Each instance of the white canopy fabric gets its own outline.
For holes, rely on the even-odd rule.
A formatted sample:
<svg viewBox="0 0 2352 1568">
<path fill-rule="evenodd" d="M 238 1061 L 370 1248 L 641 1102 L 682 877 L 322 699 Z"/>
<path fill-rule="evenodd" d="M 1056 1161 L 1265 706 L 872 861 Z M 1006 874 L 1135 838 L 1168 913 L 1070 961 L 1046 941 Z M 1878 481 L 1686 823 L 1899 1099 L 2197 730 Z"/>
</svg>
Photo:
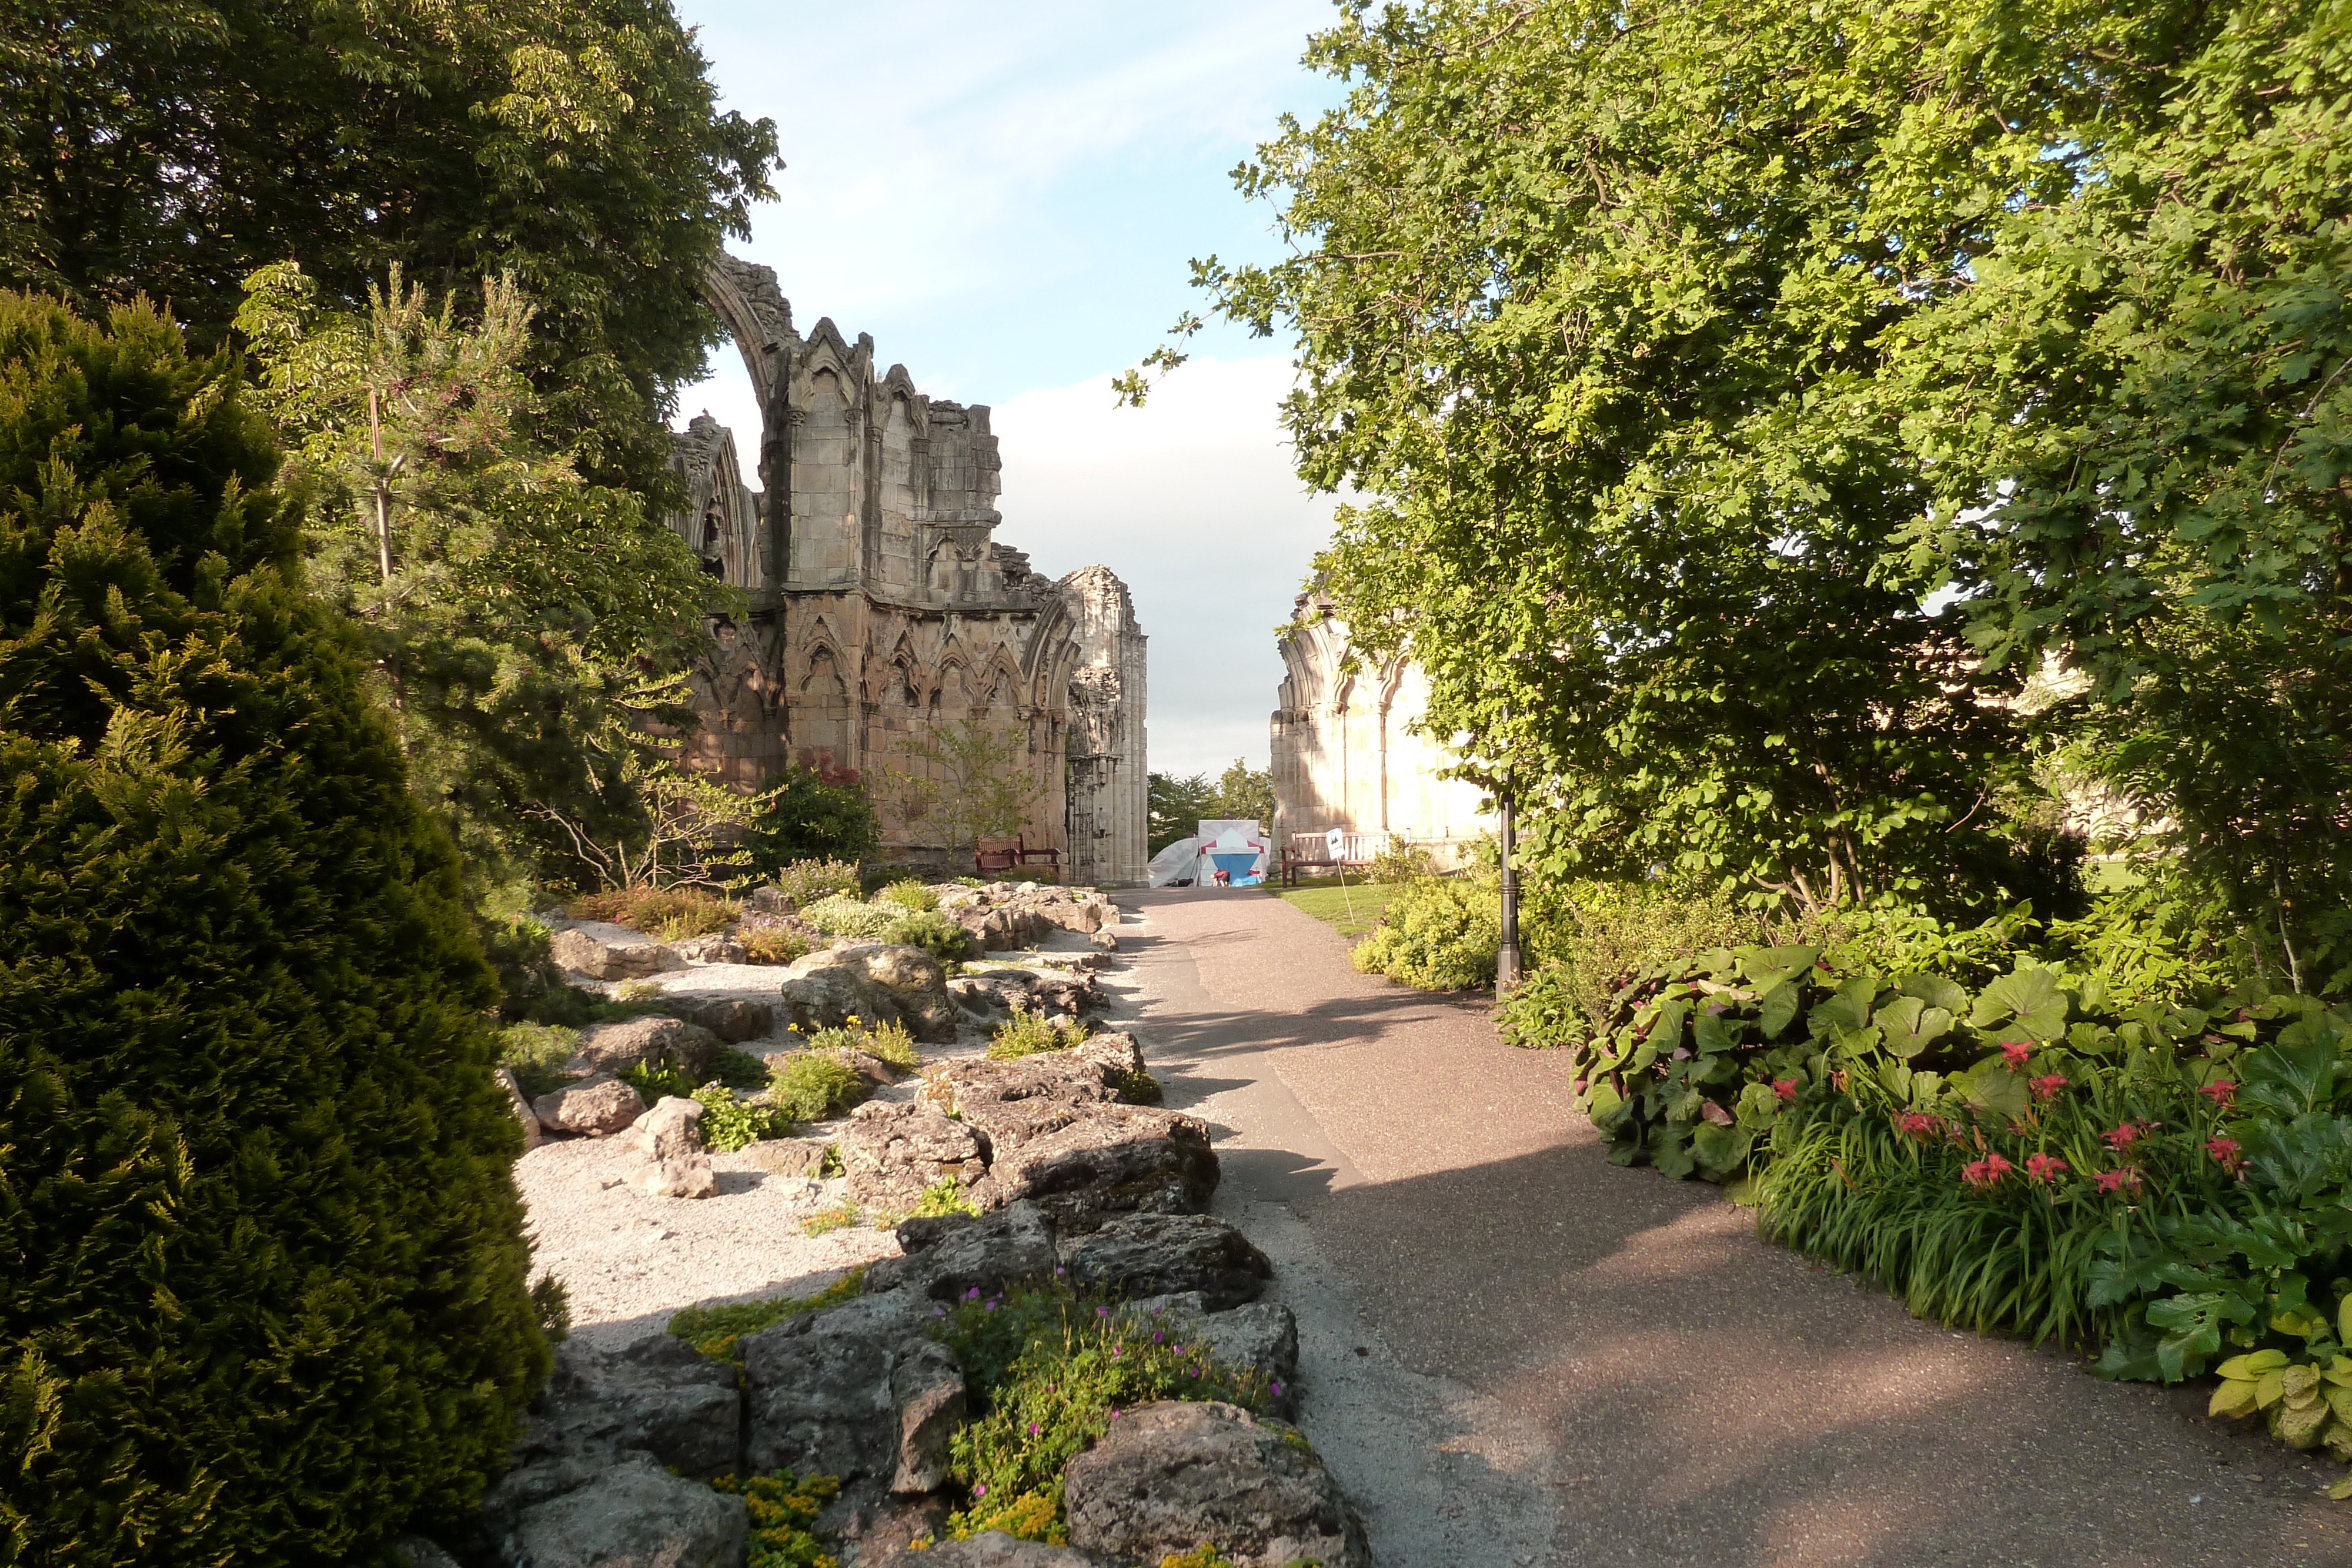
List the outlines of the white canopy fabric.
<svg viewBox="0 0 2352 1568">
<path fill-rule="evenodd" d="M 1183 838 L 1171 844 L 1152 857 L 1148 867 L 1148 886 L 1160 887 L 1195 880 L 1200 843 L 1198 838 Z"/>
</svg>

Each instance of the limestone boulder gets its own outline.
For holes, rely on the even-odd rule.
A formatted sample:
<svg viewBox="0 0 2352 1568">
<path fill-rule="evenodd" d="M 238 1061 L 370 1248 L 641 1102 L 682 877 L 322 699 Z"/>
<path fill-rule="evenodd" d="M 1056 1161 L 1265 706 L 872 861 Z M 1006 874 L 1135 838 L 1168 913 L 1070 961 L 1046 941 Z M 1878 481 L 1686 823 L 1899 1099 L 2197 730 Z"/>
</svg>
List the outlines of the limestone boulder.
<svg viewBox="0 0 2352 1568">
<path fill-rule="evenodd" d="M 999 1205 L 1026 1198 L 1035 1201 L 1065 1235 L 1090 1230 L 1109 1217 L 1125 1213 L 1197 1214 L 1205 1209 L 1220 1177 L 1205 1124 L 1179 1113 L 1110 1103 L 1098 1105 L 1062 1127 L 1013 1146 L 994 1148 L 984 1204 Z"/>
<path fill-rule="evenodd" d="M 920 1470 L 939 1437 L 945 1399 L 940 1389 L 953 1357 L 927 1333 L 939 1309 L 924 1296 L 900 1291 L 862 1297 L 841 1306 L 798 1315 L 740 1342 L 747 1394 L 746 1463 L 754 1473 L 788 1469 L 798 1474 L 828 1474 L 884 1489 Z"/>
<path fill-rule="evenodd" d="M 705 1108 L 694 1099 L 666 1096 L 633 1123 L 623 1135 L 623 1145 L 633 1155 L 622 1176 L 630 1188 L 646 1197 L 701 1199 L 714 1196 L 718 1188 L 714 1170 L 698 1127 Z"/>
<path fill-rule="evenodd" d="M 749 954 L 742 943 L 726 933 L 713 933 L 666 944 L 672 955 L 688 965 L 742 964 L 749 962 Z"/>
<path fill-rule="evenodd" d="M 717 1492 L 705 1484 L 668 1473 L 651 1458 L 641 1457 L 603 1472 L 586 1485 L 522 1511 L 505 1553 L 517 1568 L 740 1568 L 746 1555 L 749 1523 L 744 1500 Z"/>
<path fill-rule="evenodd" d="M 984 952 L 1010 952 L 1036 946 L 1055 930 L 1055 924 L 1034 909 L 1020 905 L 975 903 L 950 910 L 943 901 L 942 911 L 971 936 Z"/>
<path fill-rule="evenodd" d="M 544 1131 L 601 1137 L 625 1131 L 645 1110 L 644 1101 L 634 1087 L 608 1074 L 600 1073 L 537 1097 L 530 1108 Z"/>
<path fill-rule="evenodd" d="M 930 1342 L 900 1357 L 891 1368 L 890 1394 L 897 1418 L 897 1449 L 888 1489 L 897 1495 L 919 1495 L 938 1491 L 950 1480 L 950 1439 L 967 1417 L 967 1386 L 961 1365 L 953 1353 L 944 1345 Z"/>
<path fill-rule="evenodd" d="M 961 1216 L 907 1219 L 896 1228 L 903 1256 L 878 1260 L 867 1268 L 864 1287 L 867 1293 L 903 1288 L 938 1301 L 952 1302 L 973 1290 L 992 1297 L 1018 1280 L 1052 1277 L 1059 1262 L 1051 1224 L 1034 1204 L 1018 1203 L 978 1218 Z"/>
<path fill-rule="evenodd" d="M 929 1187 L 949 1179 L 969 1187 L 986 1176 L 985 1147 L 971 1127 L 953 1119 L 931 1103 L 917 1101 L 869 1103 L 857 1108 L 834 1139 L 852 1197 L 870 1208 L 904 1211 L 914 1208 Z"/>
<path fill-rule="evenodd" d="M 780 1176 L 815 1178 L 821 1175 L 829 1142 L 820 1138 L 779 1138 L 756 1141 L 740 1151 L 740 1155 L 760 1170 Z"/>
<path fill-rule="evenodd" d="M 1211 1309 L 1203 1294 L 1196 1291 L 1132 1301 L 1121 1311 L 1148 1332 L 1166 1333 L 1171 1338 L 1204 1346 L 1213 1359 L 1234 1370 L 1254 1373 L 1264 1381 L 1278 1412 L 1286 1415 L 1296 1409 L 1298 1347 L 1295 1316 L 1286 1305 L 1259 1301 L 1219 1312 Z"/>
<path fill-rule="evenodd" d="M 526 1152 L 538 1146 L 542 1140 L 542 1131 L 539 1120 L 529 1101 L 522 1095 L 518 1082 L 509 1070 L 502 1067 L 496 1070 L 495 1075 L 509 1099 L 509 1108 L 514 1114 L 522 1132 L 524 1148 Z"/>
<path fill-rule="evenodd" d="M 1115 933 L 1108 928 L 1097 931 L 1089 936 L 1089 944 L 1096 951 L 1103 953 L 1113 953 L 1118 950 L 1118 941 Z"/>
<path fill-rule="evenodd" d="M 1241 1232 L 1224 1221 L 1207 1215 L 1181 1213 L 1132 1213 L 1108 1218 L 1091 1233 L 1067 1240 L 1059 1250 L 1072 1285 L 1121 1298 L 1146 1298 L 1197 1291 L 1213 1312 L 1255 1300 L 1274 1272 L 1270 1261 Z"/>
<path fill-rule="evenodd" d="M 646 977 L 668 969 L 683 967 L 683 962 L 658 943 L 651 940 L 632 944 L 608 943 L 578 929 L 556 931 L 551 939 L 551 956 L 562 969 L 595 979 L 610 981 Z"/>
<path fill-rule="evenodd" d="M 660 1013 L 593 1026 L 583 1033 L 578 1051 L 564 1068 L 571 1073 L 617 1072 L 630 1067 L 649 1063 L 674 1067 L 699 1082 L 715 1068 L 725 1047 L 716 1034 L 698 1024 Z"/>
<path fill-rule="evenodd" d="M 942 1541 L 907 1563 L 919 1562 L 926 1568 L 1095 1568 L 1095 1560 L 1069 1548 L 1018 1540 L 1001 1531 L 989 1531 L 962 1541 Z"/>
<path fill-rule="evenodd" d="M 791 1023 L 806 1031 L 838 1026 L 853 1016 L 867 1022 L 902 1023 L 919 1040 L 935 1042 L 953 1040 L 958 1018 L 940 965 L 919 948 L 866 942 L 810 954 L 783 969 L 780 999 Z"/>
<path fill-rule="evenodd" d="M 674 996 L 663 998 L 663 1007 L 671 1016 L 708 1030 L 721 1042 L 734 1043 L 762 1039 L 774 1030 L 775 1010 L 773 1004 L 744 998 Z"/>
<path fill-rule="evenodd" d="M 660 1333 L 611 1349 L 572 1338 L 557 1347 L 554 1368 L 518 1452 L 528 1460 L 569 1457 L 615 1462 L 640 1452 L 683 1474 L 708 1479 L 740 1469 L 743 1425 L 734 1367 L 703 1356 L 680 1339 Z"/>
<path fill-rule="evenodd" d="M 1211 1541 L 1243 1568 L 1286 1568 L 1307 1559 L 1332 1568 L 1370 1568 L 1370 1557 L 1361 1524 L 1329 1472 L 1292 1427 L 1262 1422 L 1239 1407 L 1221 1403 L 1170 1401 L 1126 1411 L 1095 1447 L 1071 1459 L 1065 1471 L 1065 1509 L 1072 1547 L 1122 1562 L 1157 1562 Z"/>
</svg>

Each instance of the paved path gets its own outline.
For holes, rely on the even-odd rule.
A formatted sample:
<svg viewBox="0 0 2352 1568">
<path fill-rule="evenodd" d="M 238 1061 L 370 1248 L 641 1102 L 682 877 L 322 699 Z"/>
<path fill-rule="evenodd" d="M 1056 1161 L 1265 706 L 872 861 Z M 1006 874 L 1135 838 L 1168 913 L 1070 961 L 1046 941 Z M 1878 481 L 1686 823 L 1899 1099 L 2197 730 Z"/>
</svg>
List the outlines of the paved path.
<svg viewBox="0 0 2352 1568">
<path fill-rule="evenodd" d="M 1480 1010 L 1355 975 L 1333 930 L 1263 894 L 1181 890 L 1121 895 L 1147 922 L 1124 932 L 1149 1051 L 1177 1104 L 1215 1124 L 1225 1177 L 1218 1206 L 1276 1256 L 1282 1295 L 1300 1312 L 1307 1427 L 1365 1511 L 1382 1568 L 1526 1568 L 1527 1564 L 1926 1568 L 2352 1565 L 2352 1509 L 2315 1495 L 2335 1474 L 2259 1438 L 2207 1426 L 2192 1396 L 2095 1381 L 2064 1357 L 1923 1324 L 1894 1301 L 1758 1240 L 1748 1218 L 1708 1187 L 1609 1166 L 1555 1056 L 1502 1047 Z"/>
</svg>

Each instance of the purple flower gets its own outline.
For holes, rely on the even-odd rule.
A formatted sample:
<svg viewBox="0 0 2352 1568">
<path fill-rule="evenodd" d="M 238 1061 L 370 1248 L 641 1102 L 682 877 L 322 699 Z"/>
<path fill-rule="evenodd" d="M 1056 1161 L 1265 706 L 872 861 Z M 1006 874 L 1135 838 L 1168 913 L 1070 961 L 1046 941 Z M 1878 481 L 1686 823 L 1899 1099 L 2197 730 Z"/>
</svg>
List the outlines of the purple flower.
<svg viewBox="0 0 2352 1568">
<path fill-rule="evenodd" d="M 1153 1343 L 1162 1343 L 1164 1339 L 1164 1333 L 1156 1331 L 1153 1335 Z"/>
<path fill-rule="evenodd" d="M 1103 1305 L 1097 1308 L 1097 1315 L 1099 1317 L 1108 1317 L 1108 1309 Z"/>
<path fill-rule="evenodd" d="M 1040 1435 L 1041 1427 L 1039 1424 L 1033 1422 L 1027 1426 L 1028 1435 L 1034 1437 Z"/>
<path fill-rule="evenodd" d="M 975 1486 L 972 1492 L 975 1498 L 985 1496 L 988 1490 L 987 1485 L 983 1483 Z"/>
<path fill-rule="evenodd" d="M 1273 1396 L 1278 1398 L 1282 1396 L 1283 1391 L 1282 1385 L 1278 1382 L 1270 1383 L 1270 1389 Z"/>
<path fill-rule="evenodd" d="M 965 1293 L 964 1300 L 971 1301 L 980 1299 L 982 1292 L 978 1287 L 973 1287 Z"/>
</svg>

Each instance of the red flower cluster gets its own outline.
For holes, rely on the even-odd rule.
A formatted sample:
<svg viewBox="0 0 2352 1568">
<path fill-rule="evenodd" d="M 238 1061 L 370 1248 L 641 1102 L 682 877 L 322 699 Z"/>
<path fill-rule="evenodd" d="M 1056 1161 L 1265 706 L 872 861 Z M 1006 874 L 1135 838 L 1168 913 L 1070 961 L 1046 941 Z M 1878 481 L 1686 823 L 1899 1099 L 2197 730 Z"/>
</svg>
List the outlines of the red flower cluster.
<svg viewBox="0 0 2352 1568">
<path fill-rule="evenodd" d="M 1776 1079 L 1772 1081 L 1772 1088 L 1781 1103 L 1786 1103 L 1792 1102 L 1798 1092 L 1800 1081 L 1793 1078 L 1789 1079 Z"/>
<path fill-rule="evenodd" d="M 2000 1047 L 2007 1067 L 2013 1071 L 2023 1071 L 2028 1064 L 2032 1051 L 2032 1041 L 2005 1041 Z"/>
<path fill-rule="evenodd" d="M 2069 1080 L 2058 1073 L 2053 1073 L 2030 1081 L 2029 1086 L 2036 1099 L 2045 1101 L 2053 1099 L 2061 1090 L 2067 1086 Z"/>
<path fill-rule="evenodd" d="M 2218 1080 L 2201 1087 L 2199 1092 L 2211 1099 L 2219 1109 L 2226 1109 L 2231 1106 L 2236 1087 L 2234 1082 L 2227 1080 Z"/>
<path fill-rule="evenodd" d="M 2242 1146 L 2238 1141 L 2225 1137 L 2215 1137 L 2208 1142 L 2205 1146 L 2210 1156 L 2226 1171 L 2235 1174 L 2244 1163 L 2241 1151 Z"/>
<path fill-rule="evenodd" d="M 2037 1153 L 2028 1156 L 2025 1166 L 2028 1176 L 2036 1181 L 2052 1182 L 2070 1169 L 2066 1162 L 2045 1154 Z"/>
<path fill-rule="evenodd" d="M 1925 1142 L 1937 1142 L 1944 1135 L 1944 1125 L 1939 1118 L 1918 1113 L 1900 1113 L 1895 1119 L 1898 1131 Z"/>
<path fill-rule="evenodd" d="M 2135 1121 L 2126 1121 L 2114 1129 L 2104 1134 L 2103 1137 L 2112 1149 L 2119 1153 L 2129 1147 L 2148 1129 L 2149 1124 Z"/>
<path fill-rule="evenodd" d="M 1995 1186 L 2015 1167 L 1998 1153 L 1988 1153 L 1983 1158 L 1965 1165 L 1962 1173 L 1964 1180 L 1972 1186 L 1981 1189 L 1988 1189 Z"/>
<path fill-rule="evenodd" d="M 2142 1176 L 2137 1169 L 2126 1166 L 2118 1169 L 2095 1173 L 2094 1178 L 2100 1194 L 2112 1194 L 2124 1189 L 2137 1194 L 2142 1188 Z"/>
</svg>

